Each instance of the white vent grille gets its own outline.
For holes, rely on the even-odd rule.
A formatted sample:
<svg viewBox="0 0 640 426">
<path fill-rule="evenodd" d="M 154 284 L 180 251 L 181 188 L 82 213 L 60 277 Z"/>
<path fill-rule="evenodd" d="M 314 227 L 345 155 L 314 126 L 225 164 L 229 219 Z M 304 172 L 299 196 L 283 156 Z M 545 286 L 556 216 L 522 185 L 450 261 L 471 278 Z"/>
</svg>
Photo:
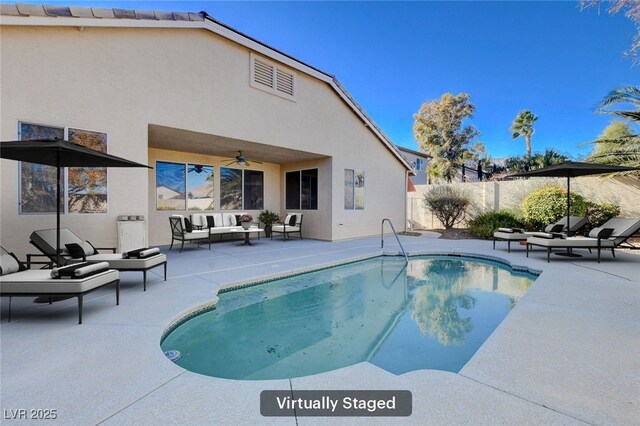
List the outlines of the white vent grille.
<svg viewBox="0 0 640 426">
<path fill-rule="evenodd" d="M 274 87 L 273 83 L 274 73 L 274 67 L 270 65 L 256 59 L 254 62 L 254 66 L 253 81 L 256 83 L 261 84 L 270 88 Z"/>
<path fill-rule="evenodd" d="M 256 56 L 252 52 L 251 56 L 251 76 L 250 85 L 255 88 L 268 92 L 287 99 L 295 101 L 296 91 L 296 74 L 286 69 L 281 67 L 275 63 Z"/>
<path fill-rule="evenodd" d="M 278 69 L 276 71 L 276 90 L 285 94 L 289 96 L 294 96 L 294 78 L 293 74 L 288 73 Z"/>
</svg>

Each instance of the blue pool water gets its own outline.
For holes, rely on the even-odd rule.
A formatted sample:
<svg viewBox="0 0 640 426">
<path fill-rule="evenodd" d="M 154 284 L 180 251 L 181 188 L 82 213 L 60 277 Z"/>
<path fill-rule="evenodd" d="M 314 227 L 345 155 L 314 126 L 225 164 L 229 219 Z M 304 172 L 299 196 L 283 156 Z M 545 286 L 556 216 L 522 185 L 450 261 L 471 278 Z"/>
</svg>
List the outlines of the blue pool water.
<svg viewBox="0 0 640 426">
<path fill-rule="evenodd" d="M 532 284 L 535 276 L 515 272 L 501 264 L 475 259 L 442 256 L 411 258 L 409 264 L 394 257 L 381 257 L 348 264 L 222 293 L 216 309 L 196 316 L 178 326 L 165 337 L 161 344 L 163 351 L 178 350 L 182 354 L 177 364 L 190 371 L 211 376 L 236 379 L 272 379 L 298 377 L 327 371 L 367 361 L 395 374 L 421 369 L 435 369 L 458 372 L 500 323 Z"/>
</svg>

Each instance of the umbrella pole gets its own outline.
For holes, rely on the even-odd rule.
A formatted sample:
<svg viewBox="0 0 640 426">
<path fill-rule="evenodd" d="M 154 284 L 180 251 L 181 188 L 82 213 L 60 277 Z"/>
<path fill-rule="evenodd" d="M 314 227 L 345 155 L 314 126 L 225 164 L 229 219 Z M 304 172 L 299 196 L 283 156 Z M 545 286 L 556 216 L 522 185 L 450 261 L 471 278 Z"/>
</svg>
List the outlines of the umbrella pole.
<svg viewBox="0 0 640 426">
<path fill-rule="evenodd" d="M 61 266 L 60 261 L 60 209 L 61 205 L 60 200 L 61 185 L 60 180 L 61 175 L 60 162 L 60 157 L 58 152 L 57 161 L 57 176 L 56 199 L 56 254 L 57 266 L 59 267 Z"/>
<path fill-rule="evenodd" d="M 567 236 L 571 237 L 570 216 L 570 176 L 567 176 Z"/>
</svg>

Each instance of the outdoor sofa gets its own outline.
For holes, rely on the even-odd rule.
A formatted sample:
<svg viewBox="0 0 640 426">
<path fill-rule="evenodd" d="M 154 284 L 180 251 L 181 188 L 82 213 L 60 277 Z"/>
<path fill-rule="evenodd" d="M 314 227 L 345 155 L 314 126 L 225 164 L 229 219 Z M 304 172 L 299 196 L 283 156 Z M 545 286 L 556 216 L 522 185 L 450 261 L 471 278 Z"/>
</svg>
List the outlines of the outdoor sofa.
<svg viewBox="0 0 640 426">
<path fill-rule="evenodd" d="M 236 231 L 243 229 L 239 221 L 241 216 L 246 213 L 210 213 L 208 214 L 191 214 L 191 220 L 192 226 L 205 230 L 209 230 L 210 235 L 220 235 L 220 239 L 225 234 L 232 234 Z"/>
<path fill-rule="evenodd" d="M 525 241 L 527 238 L 542 234 L 537 232 L 528 232 L 518 228 L 498 228 L 493 235 L 493 248 L 495 251 L 496 241 L 507 241 L 508 247 L 508 252 L 510 252 L 510 246 L 512 241 Z M 545 229 L 544 233 L 567 233 L 567 218 L 566 216 L 555 223 L 548 225 Z M 571 216 L 570 221 L 571 233 L 575 233 L 587 224 L 587 217 Z"/>
<path fill-rule="evenodd" d="M 165 254 L 159 253 L 158 249 L 152 249 L 156 254 L 144 258 L 127 257 L 127 253 L 115 253 L 115 248 L 101 248 L 97 249 L 90 243 L 81 239 L 68 228 L 60 228 L 60 265 L 56 253 L 56 229 L 38 230 L 33 232 L 30 237 L 30 242 L 50 260 L 50 266 L 56 265 L 60 267 L 84 261 L 92 263 L 101 262 L 107 262 L 110 268 L 125 272 L 139 271 L 143 273 L 143 290 L 146 291 L 147 271 L 160 266 L 164 266 L 164 281 L 167 277 L 167 259 Z M 81 246 L 83 253 L 69 251 Z M 101 254 L 98 250 L 108 250 L 113 253 Z M 28 264 L 31 258 L 35 255 L 28 255 Z"/>
<path fill-rule="evenodd" d="M 4 248 L 0 247 L 0 297 L 9 297 L 8 321 L 11 322 L 11 297 L 76 297 L 78 304 L 78 322 L 82 325 L 83 301 L 84 295 L 111 284 L 115 284 L 116 290 L 116 305 L 119 305 L 119 292 L 120 288 L 119 271 L 109 268 L 106 262 L 79 265 L 66 276 L 60 269 L 46 270 L 41 269 L 35 270 L 28 269 L 12 253 L 8 253 Z"/>
<path fill-rule="evenodd" d="M 620 246 L 640 230 L 640 220 L 623 218 L 618 217 L 609 220 L 601 226 L 591 230 L 588 237 L 579 237 L 551 238 L 540 236 L 532 236 L 526 239 L 527 258 L 528 256 L 530 247 L 537 246 L 546 248 L 547 252 L 547 262 L 550 262 L 550 254 L 553 249 L 588 249 L 590 253 L 592 249 L 597 249 L 597 260 L 600 264 L 601 252 L 602 249 L 610 249 L 614 258 L 615 256 L 615 248 Z"/>
</svg>

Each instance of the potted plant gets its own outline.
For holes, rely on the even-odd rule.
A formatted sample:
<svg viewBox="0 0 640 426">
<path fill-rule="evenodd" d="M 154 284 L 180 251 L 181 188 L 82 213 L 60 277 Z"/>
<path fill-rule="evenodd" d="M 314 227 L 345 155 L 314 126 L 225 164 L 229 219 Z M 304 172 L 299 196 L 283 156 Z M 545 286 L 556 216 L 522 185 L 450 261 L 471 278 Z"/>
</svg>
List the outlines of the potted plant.
<svg viewBox="0 0 640 426">
<path fill-rule="evenodd" d="M 275 213 L 268 210 L 265 210 L 260 213 L 258 217 L 258 221 L 264 224 L 265 236 L 270 238 L 272 225 L 279 221 L 279 216 Z"/>
<path fill-rule="evenodd" d="M 241 215 L 240 219 L 241 225 L 245 230 L 250 228 L 251 222 L 253 221 L 253 217 L 249 214 L 244 213 L 246 214 Z"/>
</svg>

